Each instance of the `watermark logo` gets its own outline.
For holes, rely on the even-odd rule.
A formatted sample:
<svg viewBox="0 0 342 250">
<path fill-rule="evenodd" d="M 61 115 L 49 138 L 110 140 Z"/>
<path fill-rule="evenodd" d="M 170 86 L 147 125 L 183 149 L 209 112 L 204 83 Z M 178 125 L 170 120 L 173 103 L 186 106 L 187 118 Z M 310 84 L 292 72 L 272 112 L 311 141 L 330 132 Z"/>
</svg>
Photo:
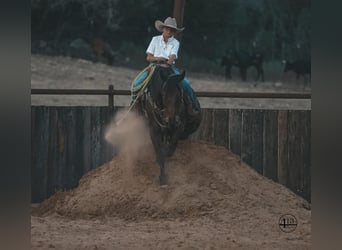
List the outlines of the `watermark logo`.
<svg viewBox="0 0 342 250">
<path fill-rule="evenodd" d="M 298 224 L 297 221 L 296 217 L 290 214 L 283 214 L 279 219 L 279 226 L 282 231 L 288 233 L 292 232 L 296 229 Z"/>
</svg>

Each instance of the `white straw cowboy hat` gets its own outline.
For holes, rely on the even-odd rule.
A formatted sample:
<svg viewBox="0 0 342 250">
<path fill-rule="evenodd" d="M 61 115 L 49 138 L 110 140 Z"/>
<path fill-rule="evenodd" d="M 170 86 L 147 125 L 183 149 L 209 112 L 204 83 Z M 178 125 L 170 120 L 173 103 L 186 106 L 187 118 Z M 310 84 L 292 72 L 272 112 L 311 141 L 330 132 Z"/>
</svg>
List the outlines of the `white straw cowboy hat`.
<svg viewBox="0 0 342 250">
<path fill-rule="evenodd" d="M 167 17 L 164 22 L 163 22 L 159 20 L 155 21 L 155 25 L 156 29 L 160 32 L 162 32 L 163 27 L 169 27 L 174 29 L 178 32 L 180 32 L 184 30 L 185 29 L 184 27 L 180 28 L 177 27 L 177 23 L 175 18 Z"/>
</svg>

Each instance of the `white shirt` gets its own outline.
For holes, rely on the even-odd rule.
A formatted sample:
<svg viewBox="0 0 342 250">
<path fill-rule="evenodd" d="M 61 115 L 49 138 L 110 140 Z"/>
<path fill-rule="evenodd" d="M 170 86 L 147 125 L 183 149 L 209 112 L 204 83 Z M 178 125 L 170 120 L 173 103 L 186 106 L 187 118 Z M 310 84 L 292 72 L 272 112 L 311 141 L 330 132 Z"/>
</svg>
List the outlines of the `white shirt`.
<svg viewBox="0 0 342 250">
<path fill-rule="evenodd" d="M 170 55 L 175 55 L 177 59 L 178 55 L 179 43 L 179 41 L 173 37 L 169 38 L 167 43 L 165 43 L 165 42 L 162 35 L 158 35 L 160 36 L 154 36 L 151 41 L 145 53 L 149 53 L 156 57 L 162 57 L 168 60 Z"/>
</svg>

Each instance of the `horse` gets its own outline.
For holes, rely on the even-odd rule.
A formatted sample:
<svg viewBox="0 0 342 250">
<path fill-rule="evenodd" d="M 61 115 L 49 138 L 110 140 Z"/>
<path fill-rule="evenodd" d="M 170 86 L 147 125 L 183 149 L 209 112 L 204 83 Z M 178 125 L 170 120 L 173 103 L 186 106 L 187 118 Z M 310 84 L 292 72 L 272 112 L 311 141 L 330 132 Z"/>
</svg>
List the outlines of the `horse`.
<svg viewBox="0 0 342 250">
<path fill-rule="evenodd" d="M 197 105 L 199 112 L 194 116 L 190 116 L 187 111 L 184 100 L 184 95 L 181 81 L 185 78 L 185 73 L 184 69 L 180 74 L 174 74 L 170 66 L 164 64 L 155 65 L 155 68 L 146 88 L 145 94 L 141 96 L 139 102 L 135 104 L 139 107 L 134 109 L 144 116 L 148 123 L 149 127 L 150 136 L 156 156 L 157 162 L 160 168 L 160 174 L 159 179 L 161 188 L 168 185 L 168 181 L 165 172 L 165 163 L 166 157 L 170 157 L 174 154 L 178 141 L 186 139 L 191 134 L 196 131 L 200 124 L 201 118 L 200 105 L 197 99 Z"/>
</svg>

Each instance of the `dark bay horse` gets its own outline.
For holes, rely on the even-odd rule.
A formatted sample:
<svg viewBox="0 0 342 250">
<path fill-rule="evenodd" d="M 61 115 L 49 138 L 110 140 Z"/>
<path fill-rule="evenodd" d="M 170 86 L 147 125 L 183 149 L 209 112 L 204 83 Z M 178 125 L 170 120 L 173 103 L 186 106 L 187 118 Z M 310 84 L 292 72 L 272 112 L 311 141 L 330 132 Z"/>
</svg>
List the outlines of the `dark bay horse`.
<svg viewBox="0 0 342 250">
<path fill-rule="evenodd" d="M 190 116 L 187 112 L 183 98 L 184 95 L 181 81 L 185 78 L 185 71 L 183 71 L 179 74 L 174 74 L 172 69 L 168 66 L 162 65 L 157 65 L 149 82 L 147 88 L 147 92 L 142 96 L 140 101 L 135 105 L 139 105 L 138 110 L 144 115 L 147 120 L 149 125 L 150 135 L 155 151 L 157 161 L 160 167 L 160 186 L 167 186 L 167 178 L 165 172 L 165 158 L 172 156 L 176 148 L 178 140 L 186 139 L 190 134 L 196 131 L 200 124 L 201 119 L 201 115 L 200 111 L 194 116 Z M 197 103 L 199 110 L 200 110 L 199 102 Z"/>
</svg>

